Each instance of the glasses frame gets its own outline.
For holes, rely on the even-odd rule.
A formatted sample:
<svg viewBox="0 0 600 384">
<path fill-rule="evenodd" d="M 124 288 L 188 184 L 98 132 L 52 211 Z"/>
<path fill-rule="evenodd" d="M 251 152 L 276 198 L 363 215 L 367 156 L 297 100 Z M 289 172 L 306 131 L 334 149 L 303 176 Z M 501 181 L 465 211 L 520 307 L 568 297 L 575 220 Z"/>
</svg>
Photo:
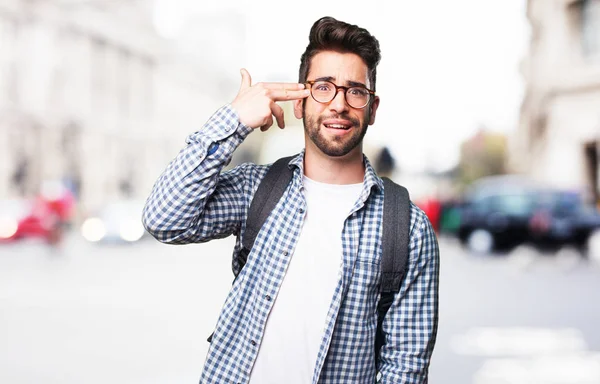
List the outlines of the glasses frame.
<svg viewBox="0 0 600 384">
<path fill-rule="evenodd" d="M 337 96 L 339 90 L 342 89 L 344 92 L 344 100 L 346 104 L 353 108 L 358 109 L 362 109 L 366 107 L 369 103 L 372 97 L 375 96 L 375 91 L 369 89 L 363 86 L 339 86 L 332 82 L 327 80 L 307 80 L 304 84 L 309 87 L 312 99 L 321 104 L 325 104 L 329 103 L 334 100 Z M 316 99 L 313 94 L 312 86 L 316 83 L 321 83 L 324 82 L 331 84 L 335 87 L 335 91 L 331 100 L 324 102 Z M 360 88 L 365 90 L 369 93 L 369 97 L 366 103 L 361 107 L 355 107 L 349 104 L 347 98 L 347 91 L 352 88 Z"/>
</svg>

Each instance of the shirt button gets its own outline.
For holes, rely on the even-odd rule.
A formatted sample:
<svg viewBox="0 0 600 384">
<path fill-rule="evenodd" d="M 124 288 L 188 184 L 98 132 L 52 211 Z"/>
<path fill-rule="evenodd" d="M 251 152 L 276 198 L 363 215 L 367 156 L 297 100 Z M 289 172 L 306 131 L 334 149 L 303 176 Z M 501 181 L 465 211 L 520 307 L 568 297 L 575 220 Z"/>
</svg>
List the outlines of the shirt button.
<svg viewBox="0 0 600 384">
<path fill-rule="evenodd" d="M 304 213 L 305 212 L 304 208 L 300 208 L 299 211 L 300 213 Z"/>
<path fill-rule="evenodd" d="M 252 340 L 250 341 L 252 342 L 250 342 L 252 346 L 256 346 L 257 345 L 256 341 Z"/>
<path fill-rule="evenodd" d="M 283 252 L 284 256 L 288 256 L 288 251 L 285 251 Z"/>
<path fill-rule="evenodd" d="M 266 295 L 265 297 L 267 301 L 271 301 L 272 299 L 270 295 Z"/>
<path fill-rule="evenodd" d="M 215 153 L 219 147 L 219 144 L 215 143 L 212 143 L 208 150 L 208 155 L 211 155 Z"/>
</svg>

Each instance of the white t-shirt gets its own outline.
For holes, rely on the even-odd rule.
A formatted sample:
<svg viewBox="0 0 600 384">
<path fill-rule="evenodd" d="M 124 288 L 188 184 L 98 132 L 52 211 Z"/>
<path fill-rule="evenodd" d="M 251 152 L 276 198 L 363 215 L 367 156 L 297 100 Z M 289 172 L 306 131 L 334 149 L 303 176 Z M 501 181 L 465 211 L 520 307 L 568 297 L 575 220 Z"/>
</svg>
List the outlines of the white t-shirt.
<svg viewBox="0 0 600 384">
<path fill-rule="evenodd" d="M 312 382 L 313 373 L 326 324 L 327 313 L 341 272 L 342 252 L 342 243 L 341 236 L 344 223 L 362 189 L 362 184 L 338 185 L 321 183 L 303 177 L 304 189 L 307 204 L 306 215 L 301 233 L 267 322 L 262 342 L 250 378 L 250 384 L 306 384 Z"/>
</svg>

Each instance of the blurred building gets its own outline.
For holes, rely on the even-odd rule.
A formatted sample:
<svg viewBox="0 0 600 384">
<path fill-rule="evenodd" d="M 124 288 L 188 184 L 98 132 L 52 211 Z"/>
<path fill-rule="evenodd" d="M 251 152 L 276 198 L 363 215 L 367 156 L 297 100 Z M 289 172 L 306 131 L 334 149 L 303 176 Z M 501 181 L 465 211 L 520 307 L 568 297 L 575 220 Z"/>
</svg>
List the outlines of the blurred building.
<svg viewBox="0 0 600 384">
<path fill-rule="evenodd" d="M 183 146 L 186 135 L 196 130 L 223 100 L 229 89 L 224 87 L 218 64 L 212 63 L 202 66 L 183 50 L 186 41 L 176 44 L 156 34 L 153 22 L 154 5 L 152 0 L 0 0 L 0 197 L 29 196 L 38 192 L 43 180 L 63 180 L 75 190 L 84 208 L 95 209 L 108 201 L 126 198 L 145 198 L 158 175 Z M 207 57 L 217 48 L 206 44 L 197 49 Z"/>
<path fill-rule="evenodd" d="M 585 190 L 593 200 L 598 201 L 600 185 L 599 177 L 600 127 L 600 0 L 528 0 L 527 14 L 531 27 L 531 39 L 528 57 L 523 61 L 522 69 L 526 84 L 526 93 L 522 103 L 519 129 L 512 139 L 510 170 L 531 174 L 535 179 L 549 182 L 560 187 Z"/>
</svg>

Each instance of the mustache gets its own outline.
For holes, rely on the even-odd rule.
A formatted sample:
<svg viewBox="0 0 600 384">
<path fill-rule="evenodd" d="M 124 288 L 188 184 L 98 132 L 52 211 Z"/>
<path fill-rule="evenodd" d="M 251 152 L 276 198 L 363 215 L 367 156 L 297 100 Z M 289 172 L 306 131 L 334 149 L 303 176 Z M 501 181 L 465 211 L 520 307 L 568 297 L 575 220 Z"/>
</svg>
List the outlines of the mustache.
<svg viewBox="0 0 600 384">
<path fill-rule="evenodd" d="M 345 114 L 334 114 L 336 115 L 324 116 L 319 117 L 318 122 L 320 124 L 322 124 L 324 120 L 331 119 L 341 119 L 350 121 L 352 124 L 356 126 L 360 124 L 360 121 L 357 119 Z"/>
</svg>

